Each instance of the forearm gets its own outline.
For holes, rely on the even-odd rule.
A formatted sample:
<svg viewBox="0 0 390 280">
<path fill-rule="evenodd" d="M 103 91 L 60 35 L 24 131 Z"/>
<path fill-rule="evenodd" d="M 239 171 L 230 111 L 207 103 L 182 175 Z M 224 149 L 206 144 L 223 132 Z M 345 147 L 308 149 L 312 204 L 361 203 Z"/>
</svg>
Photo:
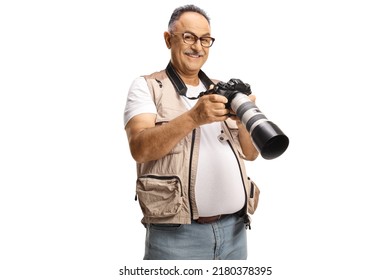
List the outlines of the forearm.
<svg viewBox="0 0 390 280">
<path fill-rule="evenodd" d="M 159 159 L 166 155 L 186 136 L 194 129 L 204 124 L 223 121 L 227 119 L 227 115 L 229 111 L 224 107 L 228 100 L 220 95 L 205 95 L 199 99 L 193 108 L 163 125 L 155 125 L 156 114 L 139 114 L 131 119 L 126 126 L 126 131 L 128 136 L 130 148 L 133 158 L 138 162 L 146 162 Z"/>
<path fill-rule="evenodd" d="M 237 125 L 238 126 L 239 134 L 239 139 L 242 150 L 247 160 L 254 160 L 258 157 L 259 153 L 255 147 L 252 140 L 250 135 L 243 124 L 239 122 Z"/>
<path fill-rule="evenodd" d="M 131 152 L 134 159 L 138 162 L 146 162 L 159 159 L 168 154 L 177 144 L 181 140 L 191 132 L 197 126 L 187 113 L 186 113 L 165 124 L 147 128 L 140 131 L 135 135 L 131 135 L 129 143 Z"/>
</svg>

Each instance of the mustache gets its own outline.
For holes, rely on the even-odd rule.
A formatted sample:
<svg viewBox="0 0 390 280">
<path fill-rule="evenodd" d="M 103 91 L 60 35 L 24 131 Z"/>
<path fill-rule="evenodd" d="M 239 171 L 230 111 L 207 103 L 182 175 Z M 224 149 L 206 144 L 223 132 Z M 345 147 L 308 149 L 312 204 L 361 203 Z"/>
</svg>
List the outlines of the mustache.
<svg viewBox="0 0 390 280">
<path fill-rule="evenodd" d="M 204 56 L 205 54 L 205 52 L 201 51 L 200 52 L 194 51 L 185 51 L 185 54 L 188 55 L 200 56 Z"/>
</svg>

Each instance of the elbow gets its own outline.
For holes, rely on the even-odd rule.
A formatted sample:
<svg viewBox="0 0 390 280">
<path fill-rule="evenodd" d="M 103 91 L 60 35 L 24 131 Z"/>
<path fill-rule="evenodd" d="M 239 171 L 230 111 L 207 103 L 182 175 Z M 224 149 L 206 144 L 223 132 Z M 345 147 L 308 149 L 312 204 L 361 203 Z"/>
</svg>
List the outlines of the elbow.
<svg viewBox="0 0 390 280">
<path fill-rule="evenodd" d="M 131 152 L 132 157 L 136 163 L 144 163 L 145 161 L 143 158 L 135 153 Z"/>
<path fill-rule="evenodd" d="M 257 159 L 259 155 L 260 154 L 258 150 L 254 148 L 251 149 L 246 151 L 245 152 L 244 150 L 245 160 L 249 161 L 253 161 Z"/>
<path fill-rule="evenodd" d="M 147 156 L 143 153 L 139 151 L 141 150 L 130 146 L 130 150 L 132 157 L 135 161 L 137 163 L 144 163 L 148 161 L 149 161 Z"/>
<path fill-rule="evenodd" d="M 246 155 L 246 158 L 245 159 L 249 161 L 253 161 L 257 159 L 259 154 L 260 153 L 256 152 L 249 155 Z"/>
<path fill-rule="evenodd" d="M 142 153 L 140 153 L 141 148 L 140 150 L 137 146 L 134 141 L 130 140 L 129 143 L 130 152 L 132 157 L 136 163 L 144 163 L 145 161 L 144 157 L 143 157 Z"/>
<path fill-rule="evenodd" d="M 144 163 L 158 159 L 158 155 L 153 153 L 153 151 L 144 148 L 137 145 L 130 145 L 130 151 L 132 156 L 136 163 Z"/>
</svg>

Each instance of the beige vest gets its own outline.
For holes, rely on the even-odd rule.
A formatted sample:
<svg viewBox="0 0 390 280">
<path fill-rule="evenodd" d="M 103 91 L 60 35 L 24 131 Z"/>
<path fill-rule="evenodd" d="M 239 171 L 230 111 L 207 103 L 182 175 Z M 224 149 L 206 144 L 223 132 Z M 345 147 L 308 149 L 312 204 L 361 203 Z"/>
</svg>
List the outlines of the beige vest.
<svg viewBox="0 0 390 280">
<path fill-rule="evenodd" d="M 167 223 L 190 224 L 192 219 L 196 220 L 199 216 L 195 199 L 195 189 L 200 139 L 200 130 L 198 127 L 185 137 L 165 156 L 158 160 L 137 164 L 137 181 L 136 192 L 144 216 L 142 220 L 143 223 Z M 157 111 L 156 125 L 163 125 L 173 119 L 187 111 L 187 109 L 183 103 L 179 94 L 186 91 L 186 87 L 169 63 L 166 70 L 154 73 L 145 77 L 151 94 L 156 105 Z M 239 163 L 243 184 L 246 194 L 246 212 L 253 214 L 258 205 L 259 190 L 255 184 L 247 177 L 243 160 L 244 157 L 238 139 L 238 131 L 235 121 L 226 121 L 221 123 L 222 132 L 219 138 L 224 141 L 228 141 Z M 208 84 L 212 83 L 202 71 L 199 76 L 208 89 Z"/>
</svg>

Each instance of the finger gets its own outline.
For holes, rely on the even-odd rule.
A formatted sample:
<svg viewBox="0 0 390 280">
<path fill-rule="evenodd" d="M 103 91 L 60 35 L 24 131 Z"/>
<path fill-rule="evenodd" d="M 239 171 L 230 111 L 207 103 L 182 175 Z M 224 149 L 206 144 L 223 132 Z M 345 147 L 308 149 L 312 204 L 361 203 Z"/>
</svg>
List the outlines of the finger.
<svg viewBox="0 0 390 280">
<path fill-rule="evenodd" d="M 229 100 L 225 97 L 221 95 L 217 94 L 211 94 L 213 95 L 209 95 L 209 100 L 213 102 L 220 102 L 226 104 L 228 101 Z"/>
<path fill-rule="evenodd" d="M 226 109 L 226 104 L 221 102 L 214 102 L 212 106 L 214 107 L 212 108 L 219 109 Z"/>
<path fill-rule="evenodd" d="M 230 113 L 229 114 L 229 110 L 225 109 L 219 109 L 221 110 L 216 110 L 215 113 L 217 116 L 226 116 L 228 117 Z"/>
</svg>

